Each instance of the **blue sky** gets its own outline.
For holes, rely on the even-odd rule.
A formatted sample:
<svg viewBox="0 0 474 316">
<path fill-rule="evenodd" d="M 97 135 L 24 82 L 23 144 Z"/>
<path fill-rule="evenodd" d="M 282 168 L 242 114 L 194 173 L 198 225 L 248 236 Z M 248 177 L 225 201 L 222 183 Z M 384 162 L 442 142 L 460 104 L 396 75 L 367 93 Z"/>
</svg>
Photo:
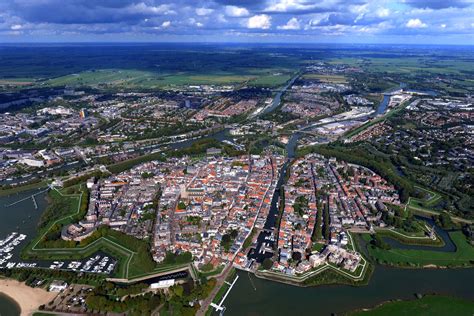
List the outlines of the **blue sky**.
<svg viewBox="0 0 474 316">
<path fill-rule="evenodd" d="M 296 43 L 391 43 L 414 44 L 461 44 L 474 45 L 474 0 L 322 0 L 318 1 L 300 0 L 115 0 L 0 0 L 0 42 L 79 42 L 83 41 L 156 42 L 164 41 L 185 42 L 273 42 Z"/>
</svg>

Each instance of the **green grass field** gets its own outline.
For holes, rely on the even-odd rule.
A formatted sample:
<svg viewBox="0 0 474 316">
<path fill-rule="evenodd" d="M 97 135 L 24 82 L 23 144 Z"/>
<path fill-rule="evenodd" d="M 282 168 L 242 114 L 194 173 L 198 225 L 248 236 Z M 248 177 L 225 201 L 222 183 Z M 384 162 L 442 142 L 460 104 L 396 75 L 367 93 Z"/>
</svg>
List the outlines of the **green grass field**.
<svg viewBox="0 0 474 316">
<path fill-rule="evenodd" d="M 331 64 L 346 64 L 363 68 L 372 72 L 380 72 L 410 74 L 414 72 L 426 72 L 432 74 L 460 74 L 465 67 L 472 67 L 472 63 L 468 60 L 464 60 L 457 58 L 448 58 L 440 60 L 433 56 L 428 58 L 412 57 L 404 56 L 387 58 L 382 56 L 373 56 L 369 58 L 361 58 L 361 52 L 358 57 L 346 57 L 329 59 Z"/>
<path fill-rule="evenodd" d="M 284 85 L 288 80 L 290 80 L 293 74 L 289 73 L 273 73 L 275 74 L 262 75 L 258 77 L 255 79 L 249 81 L 249 85 L 254 86 L 271 87 L 275 87 Z"/>
<path fill-rule="evenodd" d="M 119 69 L 97 69 L 99 70 L 86 71 L 54 78 L 44 81 L 44 84 L 51 86 L 62 86 L 66 85 L 77 86 L 97 86 L 115 88 L 130 88 L 145 89 L 168 88 L 177 86 L 196 85 L 233 85 L 248 84 L 252 86 L 263 86 L 274 87 L 282 85 L 291 78 L 292 73 L 285 69 L 281 71 L 269 69 L 263 70 L 238 70 L 226 72 L 210 72 L 194 73 L 188 72 L 166 73 L 160 73 L 148 71 Z"/>
<path fill-rule="evenodd" d="M 303 79 L 312 80 L 317 80 L 326 83 L 343 84 L 347 83 L 347 79 L 345 76 L 341 75 L 325 75 L 309 73 L 310 74 L 305 74 L 303 75 Z"/>
<path fill-rule="evenodd" d="M 428 190 L 419 186 L 415 186 L 415 190 L 416 189 L 425 193 L 426 197 L 425 199 L 420 199 L 411 197 L 409 202 L 408 204 L 409 206 L 425 208 L 432 207 L 442 199 L 441 195 L 431 190 Z"/>
<path fill-rule="evenodd" d="M 389 250 L 384 250 L 370 246 L 368 246 L 368 249 L 370 256 L 376 259 L 381 263 L 399 266 L 424 266 L 428 265 L 445 266 L 470 266 L 474 264 L 474 246 L 470 245 L 462 232 L 458 231 L 448 233 L 458 249 L 453 253 L 449 252 L 433 251 L 425 250 L 405 249 L 393 248 Z M 363 238 L 368 242 L 370 242 L 370 235 L 364 235 Z"/>
<path fill-rule="evenodd" d="M 474 301 L 471 301 L 458 298 L 439 296 L 426 296 L 421 299 L 417 300 L 399 301 L 389 302 L 381 305 L 371 310 L 365 311 L 360 311 L 349 314 L 352 316 L 409 316 L 415 315 L 420 316 L 445 316 L 449 315 L 464 316 L 472 316 L 474 313 Z"/>
</svg>

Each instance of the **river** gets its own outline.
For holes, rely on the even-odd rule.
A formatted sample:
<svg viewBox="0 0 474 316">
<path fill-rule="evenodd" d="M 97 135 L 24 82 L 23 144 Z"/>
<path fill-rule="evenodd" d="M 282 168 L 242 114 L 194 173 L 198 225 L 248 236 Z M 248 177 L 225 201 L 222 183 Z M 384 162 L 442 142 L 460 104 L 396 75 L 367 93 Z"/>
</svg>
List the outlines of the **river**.
<svg viewBox="0 0 474 316">
<path fill-rule="evenodd" d="M 369 308 L 386 301 L 397 299 L 414 299 L 416 294 L 439 294 L 474 299 L 474 293 L 471 282 L 459 282 L 463 280 L 474 280 L 474 269 L 412 269 L 392 268 L 380 265 L 376 265 L 372 276 L 368 285 L 358 287 L 342 285 L 329 285 L 303 288 L 258 278 L 248 272 L 238 271 L 239 279 L 224 303 L 226 310 L 225 315 L 286 315 L 301 314 L 324 315 L 339 314 L 362 308 Z M 394 247 L 440 251 L 455 252 L 455 247 L 446 231 L 435 226 L 436 231 L 445 241 L 445 247 L 438 247 L 407 245 L 400 244 L 392 239 L 388 239 Z M 432 224 L 431 220 L 423 219 Z"/>
<path fill-rule="evenodd" d="M 471 282 L 460 282 L 460 280 L 474 280 L 474 269 L 415 270 L 390 268 L 377 265 L 368 286 L 359 287 L 345 286 L 339 285 L 302 288 L 271 281 L 261 279 L 242 271 L 237 272 L 240 277 L 225 302 L 226 310 L 225 315 L 300 315 L 328 315 L 346 312 L 356 309 L 370 307 L 388 300 L 414 298 L 414 293 L 436 293 L 474 299 L 474 293 Z"/>
<path fill-rule="evenodd" d="M 417 93 L 426 95 L 431 96 L 436 96 L 437 92 L 430 90 L 426 90 L 426 91 L 407 88 L 407 84 L 402 82 L 400 82 L 398 87 L 392 88 L 388 90 L 383 93 L 383 98 L 376 111 L 373 115 L 373 117 L 384 114 L 386 111 L 390 101 L 391 96 L 394 92 L 402 89 L 406 92 Z"/>
<path fill-rule="evenodd" d="M 264 115 L 273 111 L 279 107 L 281 103 L 281 98 L 288 88 L 291 87 L 296 80 L 300 75 L 300 73 L 298 73 L 290 79 L 282 89 L 277 92 L 270 106 L 263 109 L 261 113 L 258 115 L 260 116 Z"/>
</svg>

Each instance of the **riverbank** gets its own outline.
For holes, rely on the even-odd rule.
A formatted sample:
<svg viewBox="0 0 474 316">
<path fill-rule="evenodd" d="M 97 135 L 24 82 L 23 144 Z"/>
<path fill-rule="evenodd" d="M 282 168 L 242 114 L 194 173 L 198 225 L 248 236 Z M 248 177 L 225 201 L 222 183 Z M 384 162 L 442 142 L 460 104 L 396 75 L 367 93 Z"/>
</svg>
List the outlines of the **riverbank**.
<svg viewBox="0 0 474 316">
<path fill-rule="evenodd" d="M 30 315 L 37 310 L 40 305 L 46 304 L 54 298 L 58 294 L 54 293 L 48 292 L 46 290 L 38 288 L 32 288 L 28 286 L 21 282 L 15 280 L 5 279 L 0 279 L 0 292 L 3 293 L 15 301 L 20 307 L 21 311 L 21 315 Z"/>
<path fill-rule="evenodd" d="M 349 314 L 352 316 L 375 316 L 382 315 L 386 316 L 393 315 L 399 315 L 403 314 L 410 315 L 464 315 L 469 316 L 473 314 L 474 310 L 474 301 L 446 296 L 432 295 L 427 295 L 420 299 L 390 301 L 380 304 L 373 308 L 369 309 L 362 309 Z"/>
<path fill-rule="evenodd" d="M 371 276 L 373 272 L 373 265 L 367 262 L 367 264 L 362 268 L 361 275 L 358 277 L 349 276 L 349 274 L 331 265 L 325 265 L 314 271 L 307 273 L 306 277 L 299 277 L 284 275 L 286 274 L 267 271 L 256 271 L 253 275 L 258 278 L 264 280 L 281 283 L 292 286 L 304 288 L 321 286 L 336 285 L 347 285 L 356 287 L 365 286 L 369 284 Z"/>
<path fill-rule="evenodd" d="M 0 189 L 0 197 L 4 196 L 8 196 L 14 194 L 23 193 L 21 192 L 37 189 L 46 188 L 48 184 L 47 181 L 38 181 L 40 182 L 36 182 L 22 185 L 14 186 L 13 186 L 9 188 L 4 188 Z"/>
</svg>

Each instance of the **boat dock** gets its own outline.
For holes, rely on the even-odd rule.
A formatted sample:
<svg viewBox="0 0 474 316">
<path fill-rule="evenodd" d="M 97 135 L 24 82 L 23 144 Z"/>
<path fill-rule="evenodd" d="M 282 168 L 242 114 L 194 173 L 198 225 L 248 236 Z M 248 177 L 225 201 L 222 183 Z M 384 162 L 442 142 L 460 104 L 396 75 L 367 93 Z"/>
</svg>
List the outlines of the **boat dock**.
<svg viewBox="0 0 474 316">
<path fill-rule="evenodd" d="M 220 312 L 220 315 L 224 315 L 223 314 L 225 310 L 225 306 L 223 304 L 226 298 L 232 289 L 239 277 L 237 274 L 236 276 L 232 283 L 225 281 L 226 284 L 230 285 L 229 289 L 227 290 L 225 294 L 221 300 L 218 305 L 214 303 L 209 304 L 217 311 Z"/>
<path fill-rule="evenodd" d="M 38 207 L 37 203 L 35 199 L 35 196 L 43 193 L 49 190 L 50 189 L 49 187 L 44 190 L 33 194 L 29 196 L 19 200 L 7 205 L 4 206 L 6 207 L 10 207 L 27 200 L 29 199 L 33 199 L 32 200 L 36 209 L 38 208 Z"/>
</svg>

